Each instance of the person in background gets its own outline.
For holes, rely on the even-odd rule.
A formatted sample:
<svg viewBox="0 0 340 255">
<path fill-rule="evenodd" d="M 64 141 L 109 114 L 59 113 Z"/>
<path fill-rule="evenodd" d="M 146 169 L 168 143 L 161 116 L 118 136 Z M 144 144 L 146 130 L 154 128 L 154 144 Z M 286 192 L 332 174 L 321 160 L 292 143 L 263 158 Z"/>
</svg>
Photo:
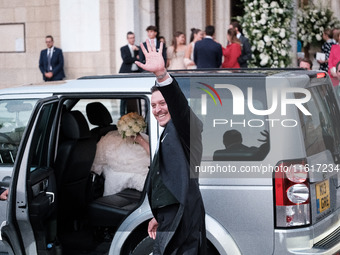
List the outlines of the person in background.
<svg viewBox="0 0 340 255">
<path fill-rule="evenodd" d="M 139 59 L 138 52 L 139 54 L 139 47 L 135 45 L 135 35 L 133 32 L 129 31 L 127 34 L 127 38 L 128 44 L 120 48 L 121 55 L 123 62 L 119 71 L 119 73 L 125 73 L 140 72 L 139 68 L 138 67 L 134 62 Z"/>
<path fill-rule="evenodd" d="M 194 61 L 194 55 L 193 57 L 195 43 L 203 39 L 203 31 L 199 29 L 195 28 L 192 28 L 191 31 L 190 42 L 188 46 L 187 47 L 185 54 L 184 63 L 187 69 L 196 69 L 197 67 Z"/>
<path fill-rule="evenodd" d="M 336 42 L 336 44 L 332 45 L 328 61 L 328 72 L 331 77 L 336 78 L 337 78 L 336 71 L 336 65 L 340 60 L 340 47 L 339 43 L 340 35 L 340 30 L 333 30 L 333 38 Z"/>
<path fill-rule="evenodd" d="M 54 40 L 52 36 L 48 34 L 45 38 L 45 42 L 47 46 L 47 49 L 42 50 L 40 54 L 39 64 L 39 68 L 43 76 L 43 80 L 46 81 L 53 81 L 62 80 L 65 76 L 63 66 L 64 68 L 64 60 L 62 50 L 56 47 L 54 47 Z"/>
<path fill-rule="evenodd" d="M 186 69 L 185 65 L 184 64 L 184 58 L 185 52 L 187 47 L 185 43 L 185 36 L 183 32 L 178 31 L 174 34 L 171 46 L 167 48 L 167 68 L 171 70 L 182 69 Z"/>
<path fill-rule="evenodd" d="M 206 34 L 204 39 L 196 42 L 195 44 L 194 51 L 194 61 L 196 64 L 198 69 L 199 68 L 220 68 L 221 66 L 223 53 L 222 52 L 222 48 L 221 44 L 217 43 L 214 39 L 213 37 L 215 33 L 215 27 L 210 25 L 205 28 L 205 34 Z"/>
<path fill-rule="evenodd" d="M 158 30 L 156 26 L 151 25 L 146 28 L 148 38 L 146 39 L 151 43 L 152 40 L 156 46 L 156 49 L 159 50 L 160 45 L 160 41 L 158 40 L 157 39 Z M 145 63 L 145 56 L 142 50 L 140 48 L 139 53 L 139 62 L 144 63 Z M 167 59 L 165 46 L 163 43 L 162 49 L 164 62 L 167 63 Z M 147 45 L 145 41 L 143 44 L 146 49 Z"/>
<path fill-rule="evenodd" d="M 307 58 L 304 58 L 299 61 L 299 66 L 300 68 L 304 68 L 306 70 L 312 70 L 312 68 L 313 64 L 311 60 Z"/>
<path fill-rule="evenodd" d="M 251 60 L 252 55 L 251 46 L 248 39 L 243 35 L 242 34 L 242 28 L 238 21 L 232 21 L 229 27 L 235 29 L 237 34 L 237 38 L 240 40 L 241 44 L 241 48 L 242 50 L 241 55 L 238 59 L 238 61 L 240 65 L 241 68 L 247 68 L 248 66 L 248 61 Z"/>
<path fill-rule="evenodd" d="M 162 41 L 164 46 L 166 49 L 166 41 L 164 36 L 159 36 L 159 38 L 158 38 L 161 43 Z"/>
<path fill-rule="evenodd" d="M 321 52 L 325 54 L 325 60 L 317 60 L 317 61 L 320 65 L 320 70 L 322 70 L 328 72 L 328 61 L 332 45 L 336 44 L 333 41 L 333 33 L 331 29 L 327 28 L 326 28 L 323 33 L 323 40 L 325 41 L 321 48 Z"/>
<path fill-rule="evenodd" d="M 224 61 L 222 65 L 222 68 L 240 68 L 239 64 L 238 59 L 241 55 L 241 47 L 239 39 L 237 39 L 236 34 L 236 30 L 229 28 L 227 32 L 227 36 L 228 44 L 226 48 L 223 48 L 223 51 Z"/>
<path fill-rule="evenodd" d="M 0 200 L 7 200 L 8 196 L 9 190 L 4 188 L 0 188 Z"/>
</svg>

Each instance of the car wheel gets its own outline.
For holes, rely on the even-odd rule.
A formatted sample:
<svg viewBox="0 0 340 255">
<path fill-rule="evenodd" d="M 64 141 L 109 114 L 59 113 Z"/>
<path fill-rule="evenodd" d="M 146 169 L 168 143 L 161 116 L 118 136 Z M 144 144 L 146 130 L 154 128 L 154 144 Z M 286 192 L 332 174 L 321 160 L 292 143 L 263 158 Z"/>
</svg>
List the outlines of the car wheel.
<svg viewBox="0 0 340 255">
<path fill-rule="evenodd" d="M 133 251 L 131 255 L 149 255 L 153 254 L 153 250 L 154 240 L 149 237 L 146 237 L 139 243 Z"/>
</svg>

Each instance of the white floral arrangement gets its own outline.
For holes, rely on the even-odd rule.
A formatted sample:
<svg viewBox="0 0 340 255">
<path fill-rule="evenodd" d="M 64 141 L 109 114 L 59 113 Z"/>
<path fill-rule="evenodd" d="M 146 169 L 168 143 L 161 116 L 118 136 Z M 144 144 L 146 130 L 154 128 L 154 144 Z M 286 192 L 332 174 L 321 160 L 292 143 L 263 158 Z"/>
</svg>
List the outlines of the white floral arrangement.
<svg viewBox="0 0 340 255">
<path fill-rule="evenodd" d="M 245 13 L 241 20 L 240 24 L 242 25 L 244 34 L 249 40 L 252 51 L 252 59 L 249 64 L 250 67 L 285 68 L 290 64 L 291 60 L 289 54 L 291 46 L 290 43 L 290 38 L 292 34 L 291 23 L 293 15 L 293 0 L 279 0 L 275 1 L 269 0 L 243 0 Z"/>
<path fill-rule="evenodd" d="M 117 124 L 117 128 L 120 135 L 124 138 L 134 136 L 144 131 L 146 127 L 146 124 L 143 117 L 138 114 L 139 113 L 133 112 L 131 112 L 121 117 Z"/>
<path fill-rule="evenodd" d="M 302 43 L 303 47 L 306 47 L 308 45 L 316 45 L 320 46 L 322 43 L 322 37 L 323 33 L 326 28 L 334 28 L 339 25 L 339 21 L 333 16 L 333 12 L 329 9 L 321 6 L 309 5 L 304 8 L 298 10 L 297 27 L 297 32 L 298 38 Z"/>
</svg>

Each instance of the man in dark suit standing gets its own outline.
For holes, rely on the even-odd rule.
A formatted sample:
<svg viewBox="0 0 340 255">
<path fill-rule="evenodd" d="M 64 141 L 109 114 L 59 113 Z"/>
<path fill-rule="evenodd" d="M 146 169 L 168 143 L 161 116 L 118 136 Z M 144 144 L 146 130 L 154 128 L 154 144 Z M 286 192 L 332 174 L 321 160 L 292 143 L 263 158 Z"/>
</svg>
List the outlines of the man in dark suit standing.
<svg viewBox="0 0 340 255">
<path fill-rule="evenodd" d="M 148 38 L 147 41 L 151 44 L 152 41 L 156 47 L 157 51 L 159 50 L 160 46 L 160 41 L 156 39 L 158 32 L 158 30 L 156 26 L 151 25 L 146 28 Z M 140 48 L 139 53 L 139 62 L 143 63 L 144 65 L 145 61 L 145 56 L 142 50 Z M 167 63 L 167 54 L 165 49 L 165 45 L 163 43 L 162 50 L 162 55 L 165 63 Z M 147 49 L 147 45 L 145 41 L 143 44 L 145 49 Z"/>
<path fill-rule="evenodd" d="M 213 38 L 215 31 L 215 30 L 214 26 L 207 26 L 205 30 L 206 35 L 204 39 L 195 43 L 194 52 L 194 61 L 196 64 L 198 69 L 201 68 L 220 68 L 222 61 L 222 57 L 223 53 L 222 51 L 222 47 L 219 43 L 215 42 Z"/>
<path fill-rule="evenodd" d="M 141 44 L 142 50 L 146 57 L 145 65 L 136 61 L 137 65 L 147 71 L 152 72 L 157 76 L 156 85 L 152 88 L 151 105 L 153 115 L 164 129 L 153 159 L 147 181 L 147 191 L 150 204 L 154 217 L 149 223 L 148 230 L 149 236 L 155 240 L 153 255 L 172 254 L 202 255 L 206 253 L 205 222 L 205 212 L 198 182 L 198 175 L 195 171 L 195 167 L 200 165 L 202 154 L 202 136 L 203 124 L 190 108 L 186 99 L 175 79 L 167 73 L 162 55 L 163 42 L 158 52 L 153 42 L 147 41 L 148 52 Z"/>
<path fill-rule="evenodd" d="M 139 47 L 135 45 L 135 35 L 133 32 L 129 31 L 127 34 L 127 38 L 128 44 L 120 48 L 121 55 L 123 62 L 119 71 L 119 73 L 125 73 L 140 72 L 140 71 L 138 67 L 134 62 L 138 60 L 139 58 Z"/>
<path fill-rule="evenodd" d="M 51 81 L 62 80 L 65 76 L 63 66 L 64 66 L 64 62 L 62 50 L 56 47 L 54 47 L 54 41 L 52 36 L 48 35 L 45 39 L 46 45 L 47 45 L 47 49 L 42 50 L 40 54 L 39 64 L 39 68 L 43 76 L 44 81 Z"/>
<path fill-rule="evenodd" d="M 237 33 L 237 37 L 240 41 L 241 42 L 241 46 L 242 52 L 241 50 L 241 55 L 238 59 L 239 64 L 241 68 L 247 68 L 248 66 L 248 61 L 251 60 L 252 55 L 251 46 L 248 39 L 242 35 L 242 30 L 241 26 L 238 21 L 232 21 L 229 27 L 235 29 Z"/>
</svg>

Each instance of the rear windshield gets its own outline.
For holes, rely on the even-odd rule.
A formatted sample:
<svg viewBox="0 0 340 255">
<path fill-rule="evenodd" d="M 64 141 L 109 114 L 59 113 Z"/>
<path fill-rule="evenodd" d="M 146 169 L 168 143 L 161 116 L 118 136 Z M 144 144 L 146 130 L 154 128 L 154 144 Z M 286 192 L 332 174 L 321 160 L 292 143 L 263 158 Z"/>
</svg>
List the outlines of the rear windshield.
<svg viewBox="0 0 340 255">
<path fill-rule="evenodd" d="M 263 160 L 269 151 L 269 141 L 267 140 L 269 128 L 268 115 L 258 115 L 256 110 L 262 111 L 268 109 L 266 100 L 265 79 L 264 77 L 249 78 L 245 76 L 243 79 L 230 77 L 226 78 L 214 77 L 216 78 L 197 78 L 189 80 L 184 80 L 178 79 L 179 83 L 189 100 L 190 105 L 194 112 L 202 121 L 204 126 L 202 135 L 203 149 L 202 161 L 209 161 L 213 160 L 218 161 L 258 161 Z"/>
<path fill-rule="evenodd" d="M 309 156 L 319 153 L 327 149 L 331 152 L 335 160 L 339 154 L 340 142 L 340 118 L 339 120 L 340 113 L 332 87 L 325 85 L 319 85 L 308 89 L 311 93 L 311 99 L 304 105 L 312 115 L 310 116 L 304 115 L 299 112 L 303 136 L 307 154 Z"/>
<path fill-rule="evenodd" d="M 17 153 L 18 148 L 20 143 L 25 129 L 34 107 L 38 99 L 21 99 L 19 100 L 0 100 L 0 164 L 3 165 L 10 164 L 10 165 L 14 164 Z"/>
</svg>

